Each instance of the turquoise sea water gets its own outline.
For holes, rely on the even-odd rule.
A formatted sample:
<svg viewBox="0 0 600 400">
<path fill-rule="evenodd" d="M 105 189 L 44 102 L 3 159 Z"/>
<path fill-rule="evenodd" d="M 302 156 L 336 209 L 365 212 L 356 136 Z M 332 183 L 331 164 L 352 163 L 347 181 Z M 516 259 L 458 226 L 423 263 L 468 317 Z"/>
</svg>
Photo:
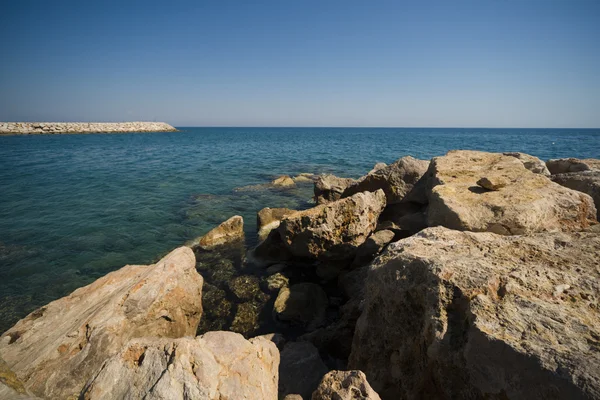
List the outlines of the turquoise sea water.
<svg viewBox="0 0 600 400">
<path fill-rule="evenodd" d="M 563 157 L 600 158 L 600 130 L 554 129 L 301 128 L 180 128 L 181 132 L 165 133 L 8 136 L 0 136 L 0 333 L 32 310 L 126 264 L 148 263 L 188 240 L 203 234 L 230 216 L 237 214 L 244 216 L 248 243 L 255 243 L 256 212 L 264 207 L 306 208 L 311 206 L 312 184 L 306 184 L 291 190 L 255 189 L 233 190 L 240 187 L 264 184 L 280 174 L 319 173 L 330 172 L 342 176 L 357 177 L 369 171 L 376 162 L 391 162 L 405 155 L 427 158 L 443 154 L 450 149 L 474 149 L 490 151 L 521 151 L 546 159 Z"/>
</svg>

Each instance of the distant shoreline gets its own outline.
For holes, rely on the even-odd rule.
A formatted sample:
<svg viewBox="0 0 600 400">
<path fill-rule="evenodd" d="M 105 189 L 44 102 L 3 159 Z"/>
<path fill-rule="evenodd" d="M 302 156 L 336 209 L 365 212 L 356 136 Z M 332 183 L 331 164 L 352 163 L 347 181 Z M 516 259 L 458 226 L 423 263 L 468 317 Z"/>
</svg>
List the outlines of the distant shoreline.
<svg viewBox="0 0 600 400">
<path fill-rule="evenodd" d="M 0 135 L 16 135 L 39 134 L 74 134 L 97 133 L 117 133 L 140 132 L 174 132 L 178 130 L 167 123 L 161 122 L 117 122 L 105 123 L 83 122 L 0 122 Z"/>
</svg>

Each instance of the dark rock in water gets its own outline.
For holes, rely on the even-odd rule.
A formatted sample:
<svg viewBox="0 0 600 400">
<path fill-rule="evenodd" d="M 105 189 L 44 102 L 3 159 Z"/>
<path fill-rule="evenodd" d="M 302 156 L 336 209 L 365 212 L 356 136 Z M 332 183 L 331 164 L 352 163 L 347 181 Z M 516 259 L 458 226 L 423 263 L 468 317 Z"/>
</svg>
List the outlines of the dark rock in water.
<svg viewBox="0 0 600 400">
<path fill-rule="evenodd" d="M 280 290 L 280 289 L 289 285 L 289 279 L 282 273 L 278 272 L 265 278 L 265 284 L 269 291 L 275 292 Z"/>
<path fill-rule="evenodd" d="M 313 330 L 324 322 L 328 301 L 327 295 L 319 285 L 312 283 L 305 282 L 282 288 L 279 292 L 273 308 L 274 319 L 287 324 L 304 326 L 308 330 Z"/>
<path fill-rule="evenodd" d="M 233 305 L 231 301 L 227 299 L 227 294 L 224 290 L 205 282 L 203 287 L 202 300 L 204 311 L 204 315 L 199 324 L 197 332 L 202 333 L 209 331 L 222 330 L 226 329 L 231 320 L 232 316 Z"/>
<path fill-rule="evenodd" d="M 233 321 L 230 330 L 234 332 L 240 333 L 247 337 L 252 335 L 255 330 L 259 328 L 259 315 L 264 305 L 255 301 L 250 301 L 248 302 L 237 304 L 237 310 Z"/>
<path fill-rule="evenodd" d="M 323 204 L 341 199 L 342 194 L 347 187 L 356 180 L 349 178 L 340 178 L 333 175 L 322 175 L 317 178 L 314 185 L 314 196 L 316 204 Z"/>
<path fill-rule="evenodd" d="M 283 398 L 289 394 L 297 394 L 301 396 L 305 399 L 309 399 L 312 393 L 317 387 L 322 377 L 326 374 L 328 370 L 321 358 L 317 349 L 310 342 L 291 342 L 286 344 L 280 354 L 279 383 L 279 398 Z"/>
<path fill-rule="evenodd" d="M 335 370 L 328 373 L 323 377 L 317 389 L 313 392 L 311 400 L 329 400 L 333 399 L 340 400 L 380 400 L 379 396 L 370 386 L 364 373 L 358 370 L 348 371 L 341 371 Z"/>
<path fill-rule="evenodd" d="M 228 282 L 229 287 L 231 291 L 236 297 L 239 301 L 247 301 L 253 299 L 260 291 L 259 283 L 259 279 L 255 276 L 251 275 L 241 275 L 243 276 L 238 276 L 232 279 Z"/>
<path fill-rule="evenodd" d="M 374 192 L 379 189 L 383 190 L 386 196 L 386 202 L 388 205 L 402 202 L 407 193 L 411 191 L 413 187 L 426 171 L 430 161 L 419 160 L 409 156 L 404 157 L 389 165 L 372 171 L 367 175 L 352 183 L 344 190 L 342 197 L 348 197 L 361 192 L 367 191 Z"/>
<path fill-rule="evenodd" d="M 600 169 L 598 170 L 592 170 L 580 172 L 556 174 L 551 177 L 553 181 L 565 187 L 585 193 L 592 197 L 596 206 L 597 214 L 597 219 L 600 220 Z"/>
</svg>

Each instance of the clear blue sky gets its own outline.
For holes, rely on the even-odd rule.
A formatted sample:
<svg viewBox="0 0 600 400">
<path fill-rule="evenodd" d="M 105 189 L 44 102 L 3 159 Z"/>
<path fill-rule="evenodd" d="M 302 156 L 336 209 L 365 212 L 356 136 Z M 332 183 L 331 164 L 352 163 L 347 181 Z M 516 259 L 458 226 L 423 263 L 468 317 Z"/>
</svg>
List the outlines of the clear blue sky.
<svg viewBox="0 0 600 400">
<path fill-rule="evenodd" d="M 307 126 L 600 127 L 600 0 L 555 0 L 329 1 L 278 0 L 274 1 L 47 1 L 14 0 L 0 3 L 0 121 L 93 121 L 160 120 L 179 126 Z"/>
</svg>

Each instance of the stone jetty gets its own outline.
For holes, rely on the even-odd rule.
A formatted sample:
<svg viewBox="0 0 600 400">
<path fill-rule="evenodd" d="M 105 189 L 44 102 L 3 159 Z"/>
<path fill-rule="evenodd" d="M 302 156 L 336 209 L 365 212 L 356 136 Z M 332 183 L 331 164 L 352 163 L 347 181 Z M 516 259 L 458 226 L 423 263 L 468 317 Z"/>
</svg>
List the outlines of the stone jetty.
<svg viewBox="0 0 600 400">
<path fill-rule="evenodd" d="M 113 122 L 109 123 L 89 122 L 0 122 L 0 134 L 54 134 L 77 133 L 114 133 L 137 132 L 163 132 L 178 131 L 172 126 L 163 122 Z"/>
</svg>

